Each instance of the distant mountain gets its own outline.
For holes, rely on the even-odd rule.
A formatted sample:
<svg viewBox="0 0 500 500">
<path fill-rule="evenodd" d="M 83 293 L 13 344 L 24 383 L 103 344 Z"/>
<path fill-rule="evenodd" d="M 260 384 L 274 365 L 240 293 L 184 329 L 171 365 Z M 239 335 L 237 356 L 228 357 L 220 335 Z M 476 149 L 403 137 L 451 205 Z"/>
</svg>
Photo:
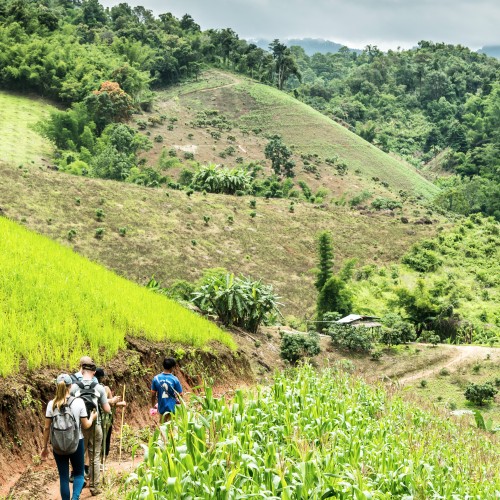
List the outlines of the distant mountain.
<svg viewBox="0 0 500 500">
<path fill-rule="evenodd" d="M 477 51 L 479 52 L 477 53 L 482 53 L 495 58 L 500 59 L 500 45 L 492 45 L 490 46 L 485 46 Z"/>
<path fill-rule="evenodd" d="M 316 53 L 320 53 L 324 54 L 329 53 L 334 53 L 338 52 L 340 48 L 344 46 L 344 45 L 329 40 L 308 38 L 296 39 L 290 38 L 292 39 L 279 40 L 289 46 L 299 46 L 303 48 L 307 55 L 311 56 Z M 254 43 L 259 47 L 268 51 L 269 44 L 273 41 L 269 39 L 248 39 L 249 42 Z M 349 48 L 350 51 L 361 53 L 361 50 Z"/>
</svg>

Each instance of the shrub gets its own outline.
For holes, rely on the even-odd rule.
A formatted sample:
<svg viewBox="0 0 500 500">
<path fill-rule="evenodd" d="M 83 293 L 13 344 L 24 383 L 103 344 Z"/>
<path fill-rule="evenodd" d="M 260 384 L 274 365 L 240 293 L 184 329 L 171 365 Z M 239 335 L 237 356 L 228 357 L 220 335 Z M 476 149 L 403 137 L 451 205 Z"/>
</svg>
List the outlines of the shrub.
<svg viewBox="0 0 500 500">
<path fill-rule="evenodd" d="M 204 277 L 200 285 L 193 295 L 192 302 L 206 313 L 216 314 L 224 325 L 234 325 L 255 332 L 263 321 L 272 314 L 279 314 L 278 305 L 278 298 L 273 291 L 272 286 L 264 284 L 260 281 L 254 281 L 248 277 L 236 277 L 232 274 L 222 269 L 216 269 L 212 275 Z"/>
<path fill-rule="evenodd" d="M 236 168 L 231 170 L 211 164 L 200 167 L 194 174 L 192 182 L 193 187 L 198 190 L 204 190 L 211 193 L 234 194 L 238 195 L 240 191 L 243 194 L 250 188 L 252 181 L 250 174 L 245 170 Z"/>
<path fill-rule="evenodd" d="M 368 353 L 372 350 L 374 343 L 374 339 L 370 329 L 362 327 L 355 327 L 351 325 L 343 325 L 335 323 L 329 326 L 328 331 L 334 346 L 343 349 L 351 351 Z"/>
<path fill-rule="evenodd" d="M 421 249 L 415 247 L 402 258 L 402 262 L 416 271 L 426 273 L 435 271 L 442 265 L 442 261 L 437 254 L 437 253 L 431 250 Z"/>
<path fill-rule="evenodd" d="M 311 332 L 305 335 L 300 334 L 285 333 L 281 339 L 280 352 L 280 356 L 287 361 L 295 365 L 299 361 L 305 358 L 314 356 L 320 353 L 319 335 L 314 332 Z"/>
<path fill-rule="evenodd" d="M 194 160 L 194 153 L 190 152 L 186 152 L 188 151 L 184 152 L 184 155 L 183 155 L 186 160 Z"/>
<path fill-rule="evenodd" d="M 371 204 L 372 207 L 377 210 L 393 210 L 397 208 L 402 208 L 402 204 L 401 202 L 386 198 L 380 197 L 374 200 Z"/>
<path fill-rule="evenodd" d="M 423 379 L 420 382 L 420 387 L 422 388 L 426 388 L 428 384 L 427 380 Z"/>
<path fill-rule="evenodd" d="M 227 222 L 230 224 L 233 224 L 234 222 L 234 217 L 231 215 L 230 214 L 227 218 Z"/>
<path fill-rule="evenodd" d="M 95 230 L 95 234 L 94 235 L 96 239 L 102 239 L 104 235 L 105 231 L 105 229 L 101 227 Z"/>
<path fill-rule="evenodd" d="M 249 204 L 250 208 L 255 209 L 256 207 L 256 200 L 250 200 Z"/>
<path fill-rule="evenodd" d="M 349 206 L 353 207 L 357 206 L 361 204 L 371 197 L 372 195 L 370 192 L 365 190 L 351 199 L 349 202 Z"/>
<path fill-rule="evenodd" d="M 477 405 L 482 406 L 488 401 L 494 398 L 498 391 L 490 382 L 483 384 L 476 384 L 470 383 L 467 387 L 464 394 L 465 398 L 473 404 Z"/>
<path fill-rule="evenodd" d="M 255 212 L 254 210 L 250 212 L 250 216 L 252 219 L 256 217 L 257 214 L 256 211 Z"/>
<path fill-rule="evenodd" d="M 203 217 L 204 223 L 207 227 L 209 223 L 209 222 L 211 219 L 212 218 L 208 215 L 204 215 Z"/>
<path fill-rule="evenodd" d="M 119 230 L 119 234 L 122 238 L 123 237 L 125 236 L 127 232 L 127 228 L 125 227 L 120 227 Z"/>
<path fill-rule="evenodd" d="M 161 135 L 157 135 L 154 137 L 154 141 L 158 143 L 162 143 L 163 141 L 163 136 Z"/>
<path fill-rule="evenodd" d="M 96 220 L 101 221 L 104 217 L 105 215 L 103 209 L 99 208 L 95 210 Z"/>
<path fill-rule="evenodd" d="M 73 228 L 69 230 L 67 234 L 67 238 L 69 241 L 73 240 L 76 235 L 77 235 L 77 231 Z"/>
<path fill-rule="evenodd" d="M 81 205 L 81 199 L 79 198 L 75 198 L 75 203 L 78 207 L 79 206 Z"/>
</svg>

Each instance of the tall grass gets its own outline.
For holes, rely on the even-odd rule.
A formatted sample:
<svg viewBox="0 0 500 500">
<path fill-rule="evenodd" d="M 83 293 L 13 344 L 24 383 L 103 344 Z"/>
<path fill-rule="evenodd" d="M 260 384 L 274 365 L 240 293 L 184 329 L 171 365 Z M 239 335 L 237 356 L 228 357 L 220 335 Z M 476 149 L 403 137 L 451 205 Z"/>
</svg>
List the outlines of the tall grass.
<svg viewBox="0 0 500 500">
<path fill-rule="evenodd" d="M 161 427 L 151 439 L 144 461 L 130 478 L 128 499 L 221 499 L 254 498 L 279 499 L 429 499 L 498 498 L 500 494 L 500 477 L 498 473 L 498 441 L 470 428 L 458 428 L 451 422 L 425 412 L 396 398 L 391 400 L 381 388 L 374 388 L 337 370 L 328 370 L 318 374 L 309 365 L 285 374 L 277 374 L 273 385 L 248 394 L 237 391 L 232 400 L 215 399 L 209 391 L 193 405 L 180 407 L 173 421 Z"/>
<path fill-rule="evenodd" d="M 182 343 L 197 347 L 206 347 L 210 341 L 217 340 L 234 348 L 232 338 L 213 324 L 183 308 L 178 304 L 124 279 L 46 238 L 29 231 L 4 218 L 0 218 L 0 375 L 5 376 L 18 370 L 23 361 L 29 370 L 44 366 L 68 367 L 75 364 L 83 352 L 101 361 L 111 358 L 125 343 L 125 335 L 139 336 L 156 341 L 165 340 Z"/>
</svg>

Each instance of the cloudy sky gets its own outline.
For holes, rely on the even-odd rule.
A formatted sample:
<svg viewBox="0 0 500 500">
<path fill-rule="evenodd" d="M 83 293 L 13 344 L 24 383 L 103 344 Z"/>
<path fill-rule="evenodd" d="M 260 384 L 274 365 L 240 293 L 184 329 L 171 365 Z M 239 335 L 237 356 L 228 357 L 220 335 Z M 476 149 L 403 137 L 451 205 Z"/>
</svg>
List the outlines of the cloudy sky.
<svg viewBox="0 0 500 500">
<path fill-rule="evenodd" d="M 231 27 L 243 38 L 323 38 L 355 48 L 362 48 L 367 44 L 375 44 L 383 49 L 414 46 L 420 39 L 466 45 L 474 49 L 487 45 L 500 45 L 500 0 L 128 0 L 129 5 L 142 5 L 156 13 L 172 12 L 177 18 L 188 12 L 203 29 Z M 101 0 L 104 5 L 110 6 L 126 0 Z"/>
</svg>

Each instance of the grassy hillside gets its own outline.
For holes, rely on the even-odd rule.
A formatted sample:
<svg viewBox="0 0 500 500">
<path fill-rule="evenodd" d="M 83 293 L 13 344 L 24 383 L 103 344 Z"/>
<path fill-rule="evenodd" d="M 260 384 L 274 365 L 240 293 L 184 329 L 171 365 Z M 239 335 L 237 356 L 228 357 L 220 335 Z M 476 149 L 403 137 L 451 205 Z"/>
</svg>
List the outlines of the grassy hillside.
<svg viewBox="0 0 500 500">
<path fill-rule="evenodd" d="M 396 292 L 401 286 L 414 290 L 421 286 L 421 300 L 425 302 L 425 297 L 429 296 L 434 303 L 449 304 L 463 323 L 464 340 L 472 336 L 475 341 L 485 343 L 500 341 L 500 225 L 492 219 L 474 216 L 451 229 L 444 231 L 433 239 L 420 242 L 410 253 L 411 259 L 408 264 L 402 264 L 389 268 L 367 268 L 358 275 L 359 280 L 354 282 L 353 288 L 356 292 L 356 310 L 366 314 L 395 312 Z M 426 265 L 428 259 L 435 259 L 436 269 L 431 272 L 418 271 L 414 266 Z"/>
<path fill-rule="evenodd" d="M 29 98 L 0 91 L 0 138 L 0 158 L 5 161 L 17 166 L 27 163 L 33 164 L 48 161 L 52 152 L 52 145 L 35 132 L 31 127 L 43 118 L 47 117 L 52 106 L 43 100 L 35 97 Z"/>
<path fill-rule="evenodd" d="M 337 269 L 346 258 L 358 258 L 361 264 L 377 263 L 388 264 L 400 258 L 415 241 L 435 234 L 437 225 L 414 225 L 417 216 L 409 214 L 410 224 L 403 224 L 399 218 L 380 213 L 362 214 L 344 207 L 333 206 L 320 208 L 306 202 L 296 202 L 294 213 L 290 213 L 288 200 L 257 200 L 255 219 L 250 216 L 249 198 L 195 193 L 189 197 L 181 191 L 146 188 L 129 184 L 85 178 L 32 167 L 25 172 L 0 163 L 0 206 L 8 217 L 73 248 L 80 253 L 144 285 L 152 275 L 165 284 L 176 278 L 197 279 L 205 268 L 223 266 L 237 273 L 248 274 L 274 284 L 285 305 L 282 312 L 299 316 L 312 314 L 316 296 L 311 270 L 316 264 L 315 238 L 318 231 L 328 229 L 334 236 L 335 261 Z M 95 237 L 98 228 L 105 229 L 101 239 Z M 98 220 L 96 210 L 103 210 L 102 220 Z M 210 217 L 208 224 L 203 223 L 205 214 Z M 120 236 L 120 228 L 126 228 L 125 236 Z M 232 224 L 227 221 L 230 215 L 235 220 Z"/>
<path fill-rule="evenodd" d="M 4 376 L 18 370 L 22 362 L 30 369 L 46 366 L 68 367 L 76 365 L 78 358 L 85 352 L 101 361 L 109 360 L 123 346 L 125 335 L 139 336 L 154 340 L 165 340 L 200 347 L 207 347 L 210 342 L 216 340 L 235 347 L 231 337 L 208 321 L 188 311 L 176 303 L 126 280 L 48 239 L 31 232 L 4 218 L 0 218 L 0 375 Z"/>
<path fill-rule="evenodd" d="M 158 112 L 176 120 L 173 125 L 168 121 L 163 125 L 154 126 L 148 132 L 152 137 L 160 135 L 164 142 L 156 145 L 152 153 L 148 155 L 152 162 L 158 159 L 162 149 L 173 146 L 182 151 L 194 152 L 195 160 L 202 162 L 209 161 L 234 166 L 236 157 L 240 156 L 244 161 L 264 160 L 264 148 L 267 143 L 266 135 L 280 134 L 286 143 L 294 148 L 296 163 L 297 176 L 306 180 L 316 187 L 325 186 L 337 197 L 343 194 L 351 197 L 362 189 L 368 189 L 373 192 L 388 191 L 381 186 L 381 182 L 387 183 L 389 190 L 396 194 L 401 189 L 418 196 L 430 197 L 439 190 L 419 174 L 414 167 L 383 152 L 332 120 L 283 92 L 272 87 L 256 83 L 243 77 L 213 70 L 204 73 L 199 81 L 174 87 L 158 94 L 156 105 Z M 207 110 L 214 110 L 231 125 L 231 130 L 222 132 L 220 139 L 214 140 L 211 133 L 214 128 L 195 126 L 199 114 Z M 335 157 L 349 165 L 348 175 L 344 177 L 337 175 L 336 168 L 325 163 L 325 159 Z M 222 159 L 220 154 L 230 144 L 237 150 L 232 155 Z M 235 140 L 227 141 L 231 134 Z"/>
</svg>

